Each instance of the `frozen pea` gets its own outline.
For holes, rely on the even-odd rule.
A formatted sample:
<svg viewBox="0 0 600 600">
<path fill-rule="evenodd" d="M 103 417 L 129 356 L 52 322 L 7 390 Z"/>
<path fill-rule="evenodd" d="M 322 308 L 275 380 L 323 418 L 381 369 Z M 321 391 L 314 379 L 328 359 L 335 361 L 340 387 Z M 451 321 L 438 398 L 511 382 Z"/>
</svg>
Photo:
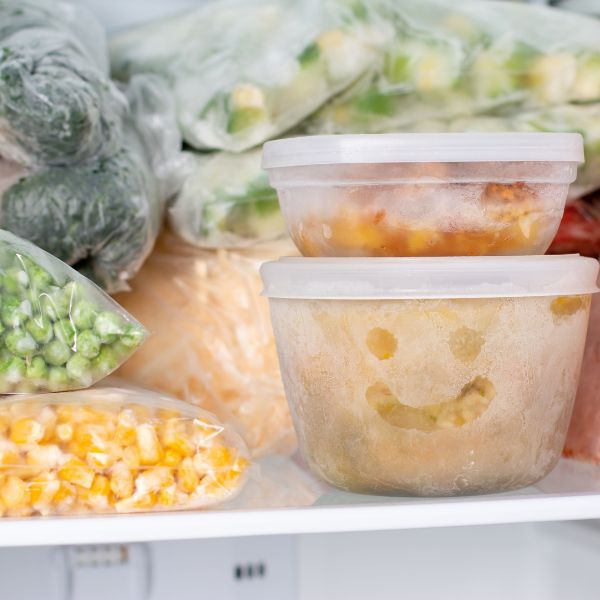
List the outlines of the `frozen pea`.
<svg viewBox="0 0 600 600">
<path fill-rule="evenodd" d="M 105 375 L 116 369 L 119 363 L 119 358 L 115 350 L 107 346 L 101 348 L 99 355 L 92 361 L 92 363 L 94 370 L 102 375 Z"/>
<path fill-rule="evenodd" d="M 90 302 L 86 300 L 80 300 L 74 307 L 71 314 L 72 321 L 78 330 L 83 330 L 92 328 L 97 315 L 96 307 Z"/>
<path fill-rule="evenodd" d="M 91 369 L 91 361 L 84 357 L 78 354 L 74 354 L 67 362 L 66 367 L 67 372 L 70 377 L 86 387 L 91 385 L 93 381 Z"/>
<path fill-rule="evenodd" d="M 23 268 L 17 267 L 13 267 L 5 270 L 3 277 L 3 288 L 7 294 L 20 294 L 24 288 L 28 287 L 29 283 L 29 277 L 27 273 Z"/>
<path fill-rule="evenodd" d="M 53 289 L 49 292 L 42 294 L 41 299 L 41 303 L 45 314 L 54 321 L 68 316 L 74 306 L 78 291 L 76 286 L 72 281 L 62 289 Z"/>
<path fill-rule="evenodd" d="M 111 343 L 115 341 L 118 335 L 122 334 L 124 330 L 124 322 L 120 315 L 111 311 L 105 311 L 97 315 L 94 325 L 94 330 L 103 343 Z"/>
<path fill-rule="evenodd" d="M 127 324 L 124 330 L 123 334 L 120 338 L 120 342 L 125 346 L 131 349 L 135 348 L 141 344 L 145 337 L 145 332 L 139 325 L 135 324 Z"/>
<path fill-rule="evenodd" d="M 61 366 L 67 362 L 71 355 L 70 348 L 58 339 L 54 339 L 43 347 L 42 354 L 47 363 L 54 366 Z"/>
<path fill-rule="evenodd" d="M 31 288 L 40 291 L 48 289 L 54 282 L 54 280 L 50 273 L 41 267 L 31 259 L 23 256 L 19 258 L 28 276 Z"/>
<path fill-rule="evenodd" d="M 44 360 L 41 356 L 34 356 L 31 360 L 26 370 L 26 377 L 32 380 L 46 380 L 48 376 L 48 368 Z"/>
<path fill-rule="evenodd" d="M 62 342 L 70 348 L 72 348 L 75 340 L 75 329 L 69 320 L 63 319 L 55 322 L 53 330 L 54 330 L 54 337 Z"/>
<path fill-rule="evenodd" d="M 52 391 L 59 391 L 67 389 L 70 389 L 74 387 L 65 368 L 56 366 L 54 366 L 49 369 L 48 378 L 48 388 Z"/>
<path fill-rule="evenodd" d="M 14 297 L 8 297 L 5 300 L 1 309 L 2 322 L 9 327 L 18 327 L 24 324 L 28 318 L 32 317 L 32 310 L 30 300 L 24 300 Z"/>
<path fill-rule="evenodd" d="M 46 344 L 52 339 L 54 334 L 52 326 L 48 319 L 42 316 L 38 316 L 27 321 L 25 327 L 34 340 L 40 344 Z"/>
<path fill-rule="evenodd" d="M 37 348 L 37 344 L 33 337 L 28 332 L 21 329 L 14 329 L 6 334 L 4 341 L 5 341 L 6 346 L 10 352 L 17 356 L 25 357 L 33 355 Z"/>
<path fill-rule="evenodd" d="M 77 335 L 76 344 L 76 352 L 86 358 L 91 359 L 95 358 L 99 354 L 101 346 L 101 342 L 98 336 L 92 330 L 84 330 Z"/>
<path fill-rule="evenodd" d="M 15 384 L 22 380 L 26 373 L 26 364 L 23 358 L 15 356 L 3 362 L 1 370 L 2 372 L 1 378 L 10 383 Z"/>
</svg>

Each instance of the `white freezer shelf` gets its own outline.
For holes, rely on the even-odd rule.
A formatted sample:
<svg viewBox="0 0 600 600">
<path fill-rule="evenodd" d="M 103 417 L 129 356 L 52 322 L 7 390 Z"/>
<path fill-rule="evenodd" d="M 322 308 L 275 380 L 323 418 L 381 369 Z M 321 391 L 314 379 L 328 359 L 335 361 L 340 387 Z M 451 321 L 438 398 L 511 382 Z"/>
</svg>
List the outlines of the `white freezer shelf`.
<svg viewBox="0 0 600 600">
<path fill-rule="evenodd" d="M 528 522 L 600 519 L 600 468 L 563 459 L 550 475 L 535 486 L 509 493 L 485 496 L 446 498 L 375 497 L 347 493 L 323 487 L 290 460 L 272 459 L 263 463 L 261 478 L 249 484 L 241 496 L 229 506 L 219 510 L 149 514 L 81 517 L 55 517 L 24 519 L 0 519 L 0 547 L 21 546 L 182 540 L 264 535 L 372 531 Z"/>
</svg>

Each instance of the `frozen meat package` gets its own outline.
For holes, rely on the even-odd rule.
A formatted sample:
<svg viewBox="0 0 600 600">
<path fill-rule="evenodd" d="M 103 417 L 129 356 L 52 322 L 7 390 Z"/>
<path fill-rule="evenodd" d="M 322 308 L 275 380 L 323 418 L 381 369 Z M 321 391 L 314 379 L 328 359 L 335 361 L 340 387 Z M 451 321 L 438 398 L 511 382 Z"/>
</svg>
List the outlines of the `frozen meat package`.
<svg viewBox="0 0 600 600">
<path fill-rule="evenodd" d="M 295 437 L 282 385 L 266 299 L 260 297 L 259 265 L 282 255 L 295 253 L 289 240 L 238 251 L 212 251 L 191 246 L 167 231 L 160 236 L 155 249 L 131 284 L 132 290 L 115 296 L 119 303 L 152 332 L 145 345 L 120 368 L 118 375 L 127 380 L 157 389 L 211 411 L 223 422 L 234 425 L 256 457 L 273 453 L 290 454 L 295 448 Z"/>
<path fill-rule="evenodd" d="M 48 253 L 6 231 L 0 230 L 0 388 L 2 394 L 42 391 L 63 391 L 88 387 L 112 372 L 140 346 L 148 333 L 139 323 L 93 283 Z"/>
<path fill-rule="evenodd" d="M 249 470 L 248 451 L 235 432 L 219 423 L 214 416 L 198 408 L 155 392 L 111 382 L 84 390 L 3 398 L 0 403 L 0 516 L 13 517 L 140 512 L 202 508 L 219 504 L 234 497 L 245 483 Z"/>
</svg>

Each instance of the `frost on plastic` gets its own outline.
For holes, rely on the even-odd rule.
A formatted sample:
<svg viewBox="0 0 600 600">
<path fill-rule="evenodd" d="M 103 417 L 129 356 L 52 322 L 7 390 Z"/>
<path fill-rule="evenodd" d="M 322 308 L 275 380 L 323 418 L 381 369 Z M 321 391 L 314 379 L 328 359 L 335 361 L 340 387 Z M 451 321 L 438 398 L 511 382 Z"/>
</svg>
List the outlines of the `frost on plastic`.
<svg viewBox="0 0 600 600">
<path fill-rule="evenodd" d="M 107 385 L 80 391 L 25 396 L 5 400 L 0 407 L 0 515 L 14 517 L 99 513 L 119 513 L 197 508 L 211 506 L 233 498 L 244 484 L 249 465 L 247 450 L 238 435 L 218 422 L 214 416 L 198 408 L 140 388 Z"/>
<path fill-rule="evenodd" d="M 172 83 L 176 99 L 180 126 L 185 140 L 194 147 L 240 151 L 254 146 L 291 128 L 363 74 L 376 58 L 376 50 L 391 30 L 383 25 L 376 29 L 369 23 L 360 4 L 342 0 L 298 2 L 291 0 L 227 0 L 114 35 L 110 44 L 112 72 L 117 78 L 126 79 L 135 73 L 151 71 L 165 75 Z"/>
<path fill-rule="evenodd" d="M 99 24 L 84 10 L 59 2 L 50 4 L 47 0 L 29 0 L 23 3 L 16 0 L 3 0 L 0 7 L 0 156 L 24 164 L 70 165 L 114 153 L 121 143 L 121 122 L 126 109 L 126 100 L 109 78 L 106 63 L 106 44 Z"/>
<path fill-rule="evenodd" d="M 170 224 L 177 234 L 190 243 L 202 247 L 242 247 L 283 237 L 286 230 L 275 190 L 269 184 L 267 174 L 261 168 L 261 150 L 253 150 L 241 154 L 219 153 L 210 156 L 190 155 L 194 166 L 168 211 Z"/>
<path fill-rule="evenodd" d="M 255 455 L 291 452 L 295 445 L 295 438 L 282 385 L 266 299 L 260 297 L 261 283 L 258 271 L 263 261 L 294 252 L 290 242 L 269 246 L 260 246 L 244 252 L 208 251 L 195 248 L 178 240 L 170 234 L 164 234 L 159 240 L 156 248 L 132 283 L 132 291 L 117 295 L 117 300 L 152 332 L 150 339 L 119 371 L 119 375 L 141 385 L 147 385 L 203 407 L 215 413 L 222 421 L 236 426 Z"/>
<path fill-rule="evenodd" d="M 23 173 L 15 180 L 14 169 L 5 168 L 4 185 L 0 180 L 1 205 L 0 226 L 38 245 L 65 262 L 76 267 L 111 292 L 126 289 L 128 280 L 138 271 L 153 245 L 159 230 L 165 201 L 181 184 L 185 162 L 180 150 L 181 140 L 177 127 L 170 92 L 159 76 L 141 75 L 133 78 L 125 92 L 130 108 L 125 124 L 123 145 L 117 153 L 111 156 L 69 167 L 50 167 Z"/>
<path fill-rule="evenodd" d="M 332 132 L 379 132 L 396 130 L 428 118 L 453 118 L 483 113 L 507 111 L 512 113 L 572 102 L 592 102 L 600 99 L 600 22 L 575 15 L 541 7 L 471 1 L 450 4 L 439 0 L 410 0 L 399 2 L 377 0 L 368 6 L 381 18 L 394 26 L 395 34 L 377 65 L 355 85 L 321 111 L 307 127 L 309 131 Z"/>
<path fill-rule="evenodd" d="M 0 344 L 0 393 L 46 391 L 62 391 L 88 387 L 112 372 L 137 349 L 146 337 L 145 329 L 97 287 L 66 265 L 32 244 L 0 229 L 0 329 L 2 333 Z"/>
</svg>

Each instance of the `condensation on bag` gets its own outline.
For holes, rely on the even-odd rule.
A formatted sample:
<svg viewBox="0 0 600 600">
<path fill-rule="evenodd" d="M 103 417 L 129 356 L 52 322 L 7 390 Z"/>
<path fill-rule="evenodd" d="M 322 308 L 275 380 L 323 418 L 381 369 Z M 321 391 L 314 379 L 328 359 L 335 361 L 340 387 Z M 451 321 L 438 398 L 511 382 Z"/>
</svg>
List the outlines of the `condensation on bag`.
<svg viewBox="0 0 600 600">
<path fill-rule="evenodd" d="M 215 413 L 222 421 L 236 426 L 255 455 L 259 456 L 271 453 L 290 453 L 295 447 L 295 438 L 282 384 L 271 326 L 267 301 L 260 296 L 261 284 L 258 271 L 262 262 L 284 255 L 296 253 L 290 241 L 254 247 L 243 252 L 202 250 L 189 245 L 166 232 L 160 237 L 156 248 L 132 283 L 132 291 L 117 295 L 117 300 L 153 333 L 146 344 L 118 371 L 121 377 L 165 392 L 203 407 Z"/>
</svg>

